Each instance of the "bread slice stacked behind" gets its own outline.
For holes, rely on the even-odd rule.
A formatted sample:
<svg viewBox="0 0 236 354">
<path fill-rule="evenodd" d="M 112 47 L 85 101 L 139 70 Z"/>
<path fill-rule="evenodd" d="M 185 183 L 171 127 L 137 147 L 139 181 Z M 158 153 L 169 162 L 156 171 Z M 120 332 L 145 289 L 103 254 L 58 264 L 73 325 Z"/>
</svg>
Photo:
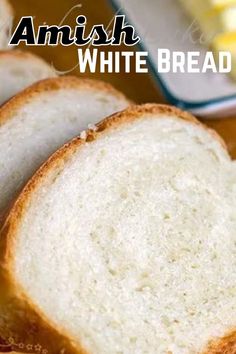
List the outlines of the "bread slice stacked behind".
<svg viewBox="0 0 236 354">
<path fill-rule="evenodd" d="M 36 82 L 47 78 L 56 77 L 57 75 L 55 71 L 52 66 L 51 66 L 39 57 L 29 52 L 25 52 L 18 50 L 12 51 L 0 51 L 0 105 L 1 105 L 12 97 L 19 92 Z"/>
<path fill-rule="evenodd" d="M 13 10 L 8 0 L 0 0 L 0 50 L 5 49 L 11 49 L 8 45 L 9 40 L 10 38 L 10 34 L 11 28 L 13 21 Z"/>
<path fill-rule="evenodd" d="M 108 84 L 91 80 L 84 80 L 74 77 L 63 77 L 48 79 L 36 84 L 16 96 L 0 109 L 0 214 L 4 212 L 6 208 L 23 186 L 28 179 L 45 160 L 58 148 L 73 137 L 78 135 L 82 130 L 87 128 L 88 124 L 94 124 L 106 116 L 123 109 L 129 105 L 129 101 L 121 94 Z"/>
<path fill-rule="evenodd" d="M 236 276 L 235 253 L 236 236 L 235 187 L 235 168 L 220 138 L 195 120 L 192 116 L 173 108 L 155 105 L 146 105 L 139 107 L 132 107 L 98 124 L 97 128 L 87 131 L 54 154 L 28 184 L 13 207 L 0 236 L 1 243 L 0 294 L 0 305 L 2 316 L 0 320 L 0 331 L 4 337 L 16 335 L 23 343 L 38 341 L 52 353 L 58 353 L 62 350 L 67 353 L 114 354 L 129 354 L 133 353 L 164 354 L 235 353 L 236 339 Z"/>
</svg>

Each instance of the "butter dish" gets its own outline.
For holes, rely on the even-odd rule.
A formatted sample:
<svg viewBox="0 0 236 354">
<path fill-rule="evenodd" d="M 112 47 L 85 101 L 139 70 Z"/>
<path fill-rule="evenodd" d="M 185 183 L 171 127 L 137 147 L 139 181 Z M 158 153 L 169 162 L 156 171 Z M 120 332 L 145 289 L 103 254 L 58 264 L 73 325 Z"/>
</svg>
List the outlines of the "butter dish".
<svg viewBox="0 0 236 354">
<path fill-rule="evenodd" d="M 141 39 L 139 44 L 141 49 L 149 53 L 148 58 L 149 71 L 152 75 L 158 87 L 160 87 L 163 93 L 169 102 L 179 107 L 190 111 L 197 115 L 212 118 L 221 118 L 236 114 L 236 83 L 226 74 L 209 72 L 205 73 L 161 73 L 158 71 L 157 52 L 159 48 L 166 48 L 171 51 L 179 51 L 183 52 L 196 51 L 200 51 L 200 60 L 203 60 L 208 50 L 206 43 L 201 43 L 201 35 L 196 39 L 196 24 L 190 20 L 177 0 L 138 0 L 109 0 L 115 11 L 120 14 L 125 14 L 127 19 L 135 28 Z"/>
</svg>

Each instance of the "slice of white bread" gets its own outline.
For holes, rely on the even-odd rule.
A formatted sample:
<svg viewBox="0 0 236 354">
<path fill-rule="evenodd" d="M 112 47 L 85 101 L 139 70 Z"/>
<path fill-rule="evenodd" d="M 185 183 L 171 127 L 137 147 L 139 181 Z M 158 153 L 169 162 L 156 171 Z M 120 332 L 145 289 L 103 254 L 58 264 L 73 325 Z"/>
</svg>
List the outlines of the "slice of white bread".
<svg viewBox="0 0 236 354">
<path fill-rule="evenodd" d="M 47 158 L 67 141 L 76 136 L 91 123 L 92 124 L 111 114 L 127 107 L 130 102 L 120 93 L 110 85 L 105 83 L 92 80 L 85 80 L 70 76 L 48 79 L 35 84 L 17 95 L 7 103 L 0 110 L 0 150 L 1 154 L 0 163 L 0 214 L 3 214 L 5 209 L 20 190 L 28 179 Z"/>
<path fill-rule="evenodd" d="M 29 52 L 17 50 L 12 51 L 0 51 L 0 105 L 1 105 L 12 97 L 19 92 L 36 82 L 48 78 L 55 77 L 57 76 L 54 69 L 45 61 L 41 58 Z"/>
<path fill-rule="evenodd" d="M 51 353 L 104 354 L 224 354 L 235 354 L 236 342 L 236 270 L 235 266 L 236 194 L 235 166 L 232 162 L 221 139 L 188 114 L 167 106 L 145 105 L 132 107 L 103 121 L 94 129 L 83 133 L 53 155 L 35 175 L 19 197 L 9 215 L 1 234 L 0 306 L 1 310 L 0 330 L 3 337 L 14 336 L 24 343 L 37 341 Z"/>
<path fill-rule="evenodd" d="M 0 0 L 0 50 L 3 49 L 10 49 L 12 48 L 8 46 L 8 44 L 10 37 L 10 33 L 13 21 L 13 11 L 11 6 L 8 0 Z"/>
</svg>

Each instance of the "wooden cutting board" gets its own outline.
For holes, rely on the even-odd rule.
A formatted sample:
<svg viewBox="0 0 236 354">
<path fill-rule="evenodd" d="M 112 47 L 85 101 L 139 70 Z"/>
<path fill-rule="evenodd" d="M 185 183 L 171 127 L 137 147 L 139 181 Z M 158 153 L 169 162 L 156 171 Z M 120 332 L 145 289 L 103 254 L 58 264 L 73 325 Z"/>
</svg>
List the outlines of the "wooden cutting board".
<svg viewBox="0 0 236 354">
<path fill-rule="evenodd" d="M 164 102 L 163 98 L 154 85 L 151 78 L 148 74 L 136 74 L 134 71 L 130 74 L 124 74 L 121 69 L 121 74 L 103 74 L 97 73 L 93 74 L 87 73 L 82 75 L 93 78 L 104 80 L 109 82 L 122 91 L 130 98 L 137 103 L 150 102 Z M 79 4 L 80 0 L 42 0 L 38 1 L 28 0 L 11 0 L 12 4 L 15 9 L 15 23 L 22 15 L 31 15 L 35 17 L 34 19 L 36 26 L 45 22 L 48 24 L 59 24 L 66 13 L 75 6 Z M 75 16 L 82 13 L 87 16 L 89 27 L 97 23 L 109 24 L 113 16 L 112 10 L 108 4 L 108 0 L 81 0 L 81 7 L 74 8 L 65 22 L 73 27 L 75 24 Z M 78 69 L 70 70 L 77 64 L 77 55 L 76 48 L 72 47 L 65 47 L 59 46 L 57 47 L 28 47 L 28 49 L 40 55 L 50 62 L 59 70 L 64 71 L 68 71 L 72 74 L 78 75 Z M 225 140 L 232 156 L 236 159 L 236 116 L 232 118 L 214 121 L 204 121 L 207 125 L 215 129 Z M 113 47 L 113 50 L 125 50 L 125 47 Z M 101 50 L 112 50 L 112 47 L 105 47 Z"/>
</svg>

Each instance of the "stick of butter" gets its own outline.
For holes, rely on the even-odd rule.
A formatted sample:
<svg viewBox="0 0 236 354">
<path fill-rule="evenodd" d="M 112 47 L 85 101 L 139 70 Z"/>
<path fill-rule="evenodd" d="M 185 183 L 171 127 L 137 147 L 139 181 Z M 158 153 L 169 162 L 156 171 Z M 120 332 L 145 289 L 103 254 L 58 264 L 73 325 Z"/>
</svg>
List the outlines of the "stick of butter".
<svg viewBox="0 0 236 354">
<path fill-rule="evenodd" d="M 192 19 L 197 21 L 199 27 L 204 35 L 205 42 L 209 44 L 213 49 L 217 57 L 218 51 L 227 51 L 231 52 L 232 60 L 232 68 L 231 75 L 236 81 L 236 0 L 179 0 L 186 11 L 192 18 Z"/>
<path fill-rule="evenodd" d="M 179 0 L 180 2 L 187 11 L 192 16 L 196 18 L 202 17 L 202 16 L 208 14 L 206 13 L 212 10 L 222 10 L 230 6 L 236 6 L 236 0 Z"/>
<path fill-rule="evenodd" d="M 236 30 L 235 32 L 227 33 L 223 33 L 215 37 L 215 38 L 212 44 L 213 48 L 213 49 L 216 53 L 220 51 L 228 51 L 231 53 L 232 59 L 232 68 L 231 75 L 236 81 Z"/>
<path fill-rule="evenodd" d="M 219 10 L 213 10 L 209 12 L 204 16 L 199 17 L 198 20 L 199 25 L 206 38 L 207 42 L 212 42 L 217 35 L 222 33 L 225 32 L 236 32 L 236 5 Z"/>
</svg>

